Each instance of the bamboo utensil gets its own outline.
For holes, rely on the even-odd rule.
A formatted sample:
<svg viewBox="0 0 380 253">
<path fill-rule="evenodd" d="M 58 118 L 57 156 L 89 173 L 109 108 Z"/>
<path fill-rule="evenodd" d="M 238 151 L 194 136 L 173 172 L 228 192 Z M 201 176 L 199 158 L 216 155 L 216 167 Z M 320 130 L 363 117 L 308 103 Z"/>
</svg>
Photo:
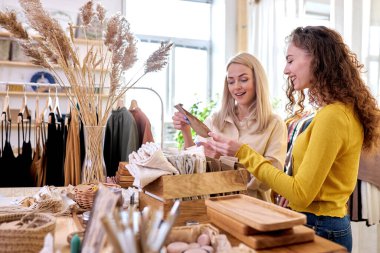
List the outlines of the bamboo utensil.
<svg viewBox="0 0 380 253">
<path fill-rule="evenodd" d="M 128 210 L 111 214 L 105 215 L 101 220 L 111 244 L 112 244 L 116 253 L 159 253 L 161 250 L 179 214 L 180 201 L 176 199 L 166 219 L 164 219 L 164 214 L 163 209 L 154 209 L 150 207 L 145 208 L 141 213 L 134 206 L 130 206 Z M 121 214 L 123 218 L 119 218 Z"/>
<path fill-rule="evenodd" d="M 179 213 L 179 209 L 180 201 L 177 200 L 174 204 L 169 213 L 167 218 L 160 226 L 158 230 L 158 234 L 153 243 L 151 247 L 152 251 L 155 252 L 159 252 L 159 251 L 163 246 L 165 241 L 168 236 L 171 229 Z"/>
</svg>

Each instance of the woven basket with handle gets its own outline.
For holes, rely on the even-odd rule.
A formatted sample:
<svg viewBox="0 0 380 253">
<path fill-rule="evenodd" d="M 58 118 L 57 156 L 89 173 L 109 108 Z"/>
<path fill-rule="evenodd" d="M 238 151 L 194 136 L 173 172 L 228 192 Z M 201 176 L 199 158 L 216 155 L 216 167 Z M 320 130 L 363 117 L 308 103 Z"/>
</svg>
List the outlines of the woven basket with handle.
<svg viewBox="0 0 380 253">
<path fill-rule="evenodd" d="M 81 185 L 77 185 L 74 189 L 75 193 L 75 200 L 81 208 L 86 209 L 91 209 L 93 204 L 96 193 L 98 189 L 98 185 L 96 184 L 79 184 Z M 106 186 L 109 188 L 121 188 L 121 186 L 116 184 L 104 183 L 102 184 Z"/>
<path fill-rule="evenodd" d="M 10 252 L 14 253 L 23 252 L 38 252 L 43 248 L 45 235 L 51 232 L 54 237 L 54 233 L 56 221 L 55 217 L 48 214 L 38 213 L 31 213 L 27 214 L 23 213 L 11 213 L 0 215 L 0 251 L 6 253 Z"/>
</svg>

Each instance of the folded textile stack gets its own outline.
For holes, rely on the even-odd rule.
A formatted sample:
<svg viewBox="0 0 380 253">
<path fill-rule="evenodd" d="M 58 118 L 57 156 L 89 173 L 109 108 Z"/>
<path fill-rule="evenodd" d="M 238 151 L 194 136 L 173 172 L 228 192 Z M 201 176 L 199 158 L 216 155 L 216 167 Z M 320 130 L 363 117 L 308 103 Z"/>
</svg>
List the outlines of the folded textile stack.
<svg viewBox="0 0 380 253">
<path fill-rule="evenodd" d="M 202 146 L 196 147 L 198 146 L 193 146 L 181 151 L 170 149 L 165 150 L 165 155 L 171 164 L 178 170 L 180 174 L 186 174 L 205 173 L 207 168 L 206 158 L 204 152 L 204 147 Z"/>
<path fill-rule="evenodd" d="M 140 149 L 136 152 L 132 152 L 129 156 L 129 162 L 126 166 L 127 169 L 134 178 L 133 186 L 137 187 L 142 188 L 155 180 L 161 176 L 166 175 L 179 174 L 179 172 L 167 159 L 161 149 L 156 143 L 149 142 L 142 145 Z"/>
</svg>

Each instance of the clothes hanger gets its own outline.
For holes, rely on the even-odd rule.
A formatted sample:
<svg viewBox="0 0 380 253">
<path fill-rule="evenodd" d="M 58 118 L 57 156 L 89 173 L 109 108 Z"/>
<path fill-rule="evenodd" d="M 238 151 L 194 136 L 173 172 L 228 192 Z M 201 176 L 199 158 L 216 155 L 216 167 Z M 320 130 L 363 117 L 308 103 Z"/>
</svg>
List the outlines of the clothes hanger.
<svg viewBox="0 0 380 253">
<path fill-rule="evenodd" d="M 31 117 L 29 113 L 29 110 L 27 105 L 27 101 L 26 88 L 24 84 L 24 95 L 22 100 L 22 104 L 20 110 L 18 119 L 18 123 L 20 123 L 23 119 L 24 118 L 29 118 Z M 23 117 L 20 117 L 20 113 L 21 115 Z"/>
<path fill-rule="evenodd" d="M 120 97 L 117 101 L 115 106 L 114 109 L 117 110 L 125 106 L 124 96 Z"/>
<path fill-rule="evenodd" d="M 49 109 L 49 112 L 53 112 L 53 102 L 51 97 L 50 88 L 49 89 L 47 104 L 47 108 Z"/>
<path fill-rule="evenodd" d="M 35 117 L 36 125 L 40 125 L 42 120 L 41 121 L 41 117 L 39 111 L 39 86 L 37 83 L 37 90 L 36 90 L 37 92 L 35 104 Z"/>
<path fill-rule="evenodd" d="M 136 100 L 134 99 L 132 99 L 131 102 L 129 109 L 130 110 L 134 110 L 138 108 L 138 105 Z"/>
<path fill-rule="evenodd" d="M 59 104 L 59 98 L 57 92 L 57 87 L 55 87 L 55 97 L 54 108 L 53 112 L 57 114 L 56 115 L 59 117 L 57 118 L 61 118 L 62 114 L 61 116 L 61 112 Z"/>
<path fill-rule="evenodd" d="M 49 116 L 49 114 L 49 113 L 53 111 L 53 104 L 51 96 L 50 88 L 49 86 L 48 93 L 48 97 L 46 101 L 46 104 L 40 115 L 41 121 L 42 122 L 44 122 L 45 116 L 47 113 L 48 115 L 46 116 Z M 50 117 L 49 117 L 48 118 L 48 123 L 50 123 Z"/>
<path fill-rule="evenodd" d="M 68 106 L 66 111 L 67 113 L 65 117 L 64 125 L 67 127 L 69 126 L 69 122 L 72 116 L 72 110 L 71 105 L 72 104 L 68 103 Z"/>
<path fill-rule="evenodd" d="M 9 105 L 9 86 L 7 83 L 7 90 L 5 98 L 4 97 L 3 108 L 1 118 L 2 121 L 5 121 L 7 117 L 9 122 L 11 119 L 11 117 Z"/>
</svg>

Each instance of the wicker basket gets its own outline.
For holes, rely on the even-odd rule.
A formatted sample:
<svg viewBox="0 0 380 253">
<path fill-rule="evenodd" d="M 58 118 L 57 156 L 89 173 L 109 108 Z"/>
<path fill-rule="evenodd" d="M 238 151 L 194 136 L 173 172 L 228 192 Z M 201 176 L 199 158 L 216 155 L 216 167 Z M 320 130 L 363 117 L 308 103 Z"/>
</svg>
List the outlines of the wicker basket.
<svg viewBox="0 0 380 253">
<path fill-rule="evenodd" d="M 55 217 L 48 214 L 36 213 L 24 214 L 26 213 L 12 213 L 8 214 L 0 215 L 0 251 L 5 253 L 10 252 L 14 253 L 21 252 L 39 252 L 43 248 L 45 235 L 51 232 L 54 237 L 55 223 Z M 16 227 L 12 224 L 17 222 Z M 8 225 L 5 223 L 11 224 L 13 225 Z"/>
<path fill-rule="evenodd" d="M 93 204 L 96 193 L 98 189 L 98 185 L 96 184 L 79 184 L 81 185 L 77 185 L 74 189 L 75 195 L 75 200 L 81 208 L 86 209 L 91 209 Z M 121 188 L 121 186 L 116 184 L 103 183 L 103 186 L 104 185 L 110 188 Z"/>
</svg>

